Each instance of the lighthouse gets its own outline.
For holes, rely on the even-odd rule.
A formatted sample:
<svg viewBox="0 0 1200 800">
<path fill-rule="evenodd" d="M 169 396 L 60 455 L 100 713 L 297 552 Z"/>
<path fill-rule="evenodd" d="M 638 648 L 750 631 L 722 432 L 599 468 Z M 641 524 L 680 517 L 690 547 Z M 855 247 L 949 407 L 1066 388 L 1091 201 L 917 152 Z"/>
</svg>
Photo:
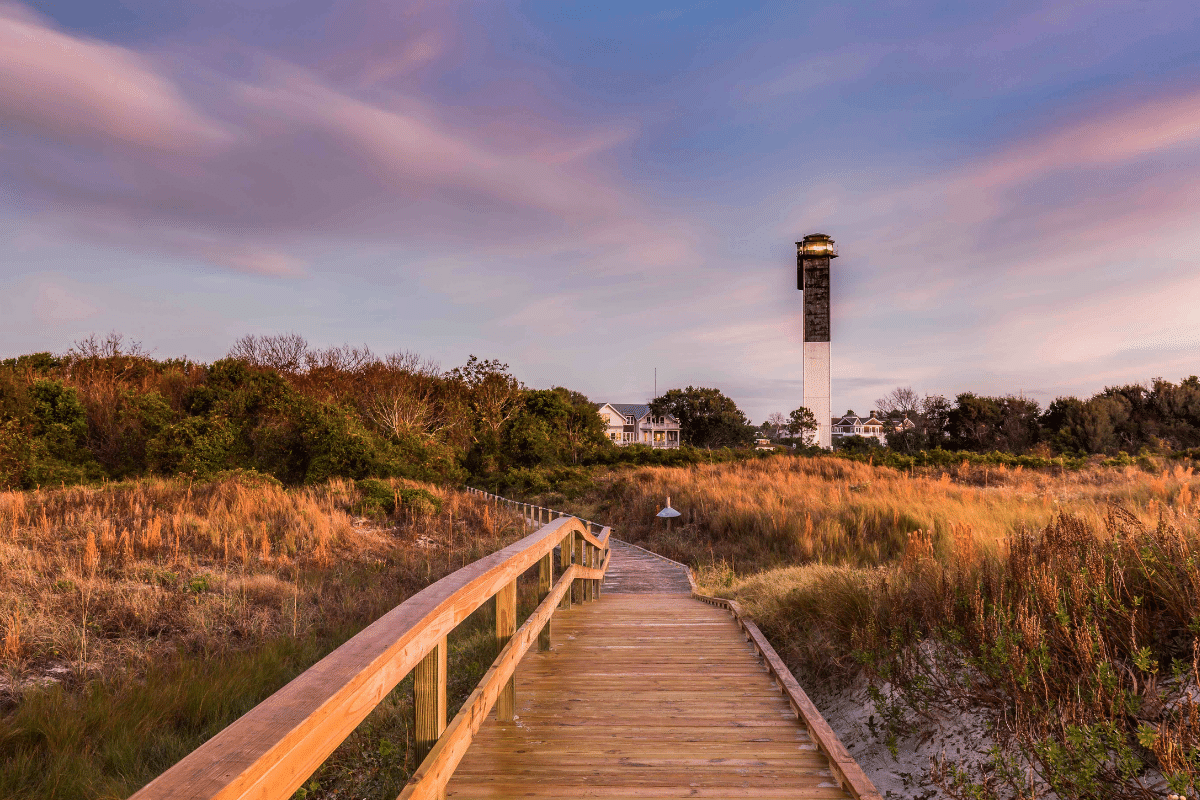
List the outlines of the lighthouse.
<svg viewBox="0 0 1200 800">
<path fill-rule="evenodd" d="M 797 269 L 798 289 L 803 292 L 803 404 L 815 417 L 818 426 L 814 443 L 826 449 L 831 449 L 830 360 L 830 263 L 837 255 L 835 243 L 829 235 L 817 233 L 805 236 L 801 242 L 797 242 Z"/>
</svg>

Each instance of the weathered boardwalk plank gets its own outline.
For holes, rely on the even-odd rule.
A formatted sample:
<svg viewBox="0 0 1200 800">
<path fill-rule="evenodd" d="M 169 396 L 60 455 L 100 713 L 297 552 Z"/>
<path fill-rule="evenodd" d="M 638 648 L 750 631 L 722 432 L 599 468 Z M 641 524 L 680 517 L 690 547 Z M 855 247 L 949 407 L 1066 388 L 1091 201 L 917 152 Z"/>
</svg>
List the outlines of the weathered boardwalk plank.
<svg viewBox="0 0 1200 800">
<path fill-rule="evenodd" d="M 674 593 L 690 595 L 690 584 L 685 567 L 637 547 L 611 538 L 609 543 L 612 553 L 612 557 L 602 585 L 602 593 Z"/>
<path fill-rule="evenodd" d="M 615 540 L 601 600 L 557 613 L 551 651 L 527 653 L 516 673 L 516 721 L 502 724 L 490 719 L 481 729 L 447 788 L 451 798 L 714 798 L 848 798 L 832 776 L 827 762 L 728 612 L 692 599 L 684 568 Z"/>
</svg>

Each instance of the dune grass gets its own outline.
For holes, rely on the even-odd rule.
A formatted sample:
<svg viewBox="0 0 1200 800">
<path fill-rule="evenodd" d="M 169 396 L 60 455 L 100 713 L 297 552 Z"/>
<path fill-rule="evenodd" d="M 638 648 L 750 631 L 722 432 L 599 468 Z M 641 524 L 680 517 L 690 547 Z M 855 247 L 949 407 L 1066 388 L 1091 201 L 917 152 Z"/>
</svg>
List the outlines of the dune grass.
<svg viewBox="0 0 1200 800">
<path fill-rule="evenodd" d="M 520 519 L 464 493 L 406 482 L 331 482 L 322 486 L 288 490 L 260 476 L 241 474 L 210 482 L 154 481 L 0 495 L 0 668 L 0 798 L 124 798 L 395 605 L 434 580 L 524 535 Z M 395 797 L 411 772 L 411 684 L 405 680 L 305 784 L 301 797 Z M 495 657 L 490 610 L 485 606 L 451 636 L 451 703 L 460 703 Z M 533 604 L 532 579 L 521 584 L 524 614 Z"/>
<path fill-rule="evenodd" d="M 970 773 L 948 761 L 930 767 L 948 797 L 995 800 L 1041 796 L 1050 789 L 1062 798 L 1149 798 L 1171 792 L 1195 798 L 1200 784 L 1200 480 L 1189 466 L 1158 464 L 1153 472 L 1133 467 L 1035 470 L 970 464 L 908 472 L 836 459 L 777 459 L 683 469 L 651 468 L 596 476 L 596 489 L 575 501 L 544 497 L 584 516 L 612 521 L 622 537 L 692 566 L 702 590 L 740 600 L 806 686 L 832 686 L 864 672 L 871 683 L 884 736 L 891 741 L 901 726 L 916 724 L 935 707 L 987 709 L 1003 748 L 982 773 Z M 668 497 L 683 514 L 671 529 L 653 517 Z"/>
</svg>

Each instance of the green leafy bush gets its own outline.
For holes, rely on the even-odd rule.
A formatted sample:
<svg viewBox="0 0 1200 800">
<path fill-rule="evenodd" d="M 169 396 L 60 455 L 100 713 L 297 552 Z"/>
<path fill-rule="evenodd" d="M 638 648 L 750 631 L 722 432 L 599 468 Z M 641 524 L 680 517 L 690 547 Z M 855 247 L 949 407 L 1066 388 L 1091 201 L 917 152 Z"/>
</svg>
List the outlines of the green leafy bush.
<svg viewBox="0 0 1200 800">
<path fill-rule="evenodd" d="M 441 498 L 426 490 L 418 488 L 402 488 L 397 491 L 403 508 L 416 516 L 427 516 L 439 514 L 443 506 Z"/>
<path fill-rule="evenodd" d="M 388 481 L 370 478 L 357 481 L 356 486 L 361 496 L 352 509 L 356 513 L 366 516 L 381 516 L 395 514 L 397 494 L 395 490 Z"/>
</svg>

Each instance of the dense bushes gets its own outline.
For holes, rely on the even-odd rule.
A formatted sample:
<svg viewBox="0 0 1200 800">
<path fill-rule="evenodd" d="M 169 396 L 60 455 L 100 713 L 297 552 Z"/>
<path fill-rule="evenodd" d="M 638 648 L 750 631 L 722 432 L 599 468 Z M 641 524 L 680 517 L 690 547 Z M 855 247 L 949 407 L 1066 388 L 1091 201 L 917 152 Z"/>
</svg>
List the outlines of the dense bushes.
<svg viewBox="0 0 1200 800">
<path fill-rule="evenodd" d="M 88 339 L 63 356 L 40 353 L 0 361 L 0 488 L 91 482 L 153 474 L 207 477 L 229 469 L 253 469 L 291 485 L 318 484 L 330 478 L 400 477 L 436 483 L 460 483 L 469 474 L 486 481 L 514 469 L 547 469 L 586 462 L 600 451 L 616 449 L 604 438 L 603 424 L 587 397 L 561 387 L 545 390 L 526 390 L 500 362 L 471 357 L 465 365 L 447 372 L 406 352 L 380 359 L 365 349 L 347 347 L 313 350 L 299 336 L 247 337 L 237 343 L 231 356 L 206 366 L 183 359 L 159 361 L 113 334 L 104 340 Z"/>
<path fill-rule="evenodd" d="M 1133 384 L 1106 388 L 1090 398 L 1058 397 L 1043 412 L 1036 401 L 1020 396 L 989 397 L 967 392 L 958 394 L 953 405 L 941 396 L 929 395 L 922 399 L 910 388 L 902 387 L 876 402 L 885 414 L 889 448 L 909 454 L 939 447 L 983 453 L 997 451 L 1016 453 L 1037 452 L 1073 456 L 1096 454 L 1115 456 L 1122 452 L 1168 452 L 1200 447 L 1200 378 L 1193 375 L 1176 384 L 1159 378 L 1146 385 Z M 900 425 L 904 417 L 912 424 Z"/>
</svg>

